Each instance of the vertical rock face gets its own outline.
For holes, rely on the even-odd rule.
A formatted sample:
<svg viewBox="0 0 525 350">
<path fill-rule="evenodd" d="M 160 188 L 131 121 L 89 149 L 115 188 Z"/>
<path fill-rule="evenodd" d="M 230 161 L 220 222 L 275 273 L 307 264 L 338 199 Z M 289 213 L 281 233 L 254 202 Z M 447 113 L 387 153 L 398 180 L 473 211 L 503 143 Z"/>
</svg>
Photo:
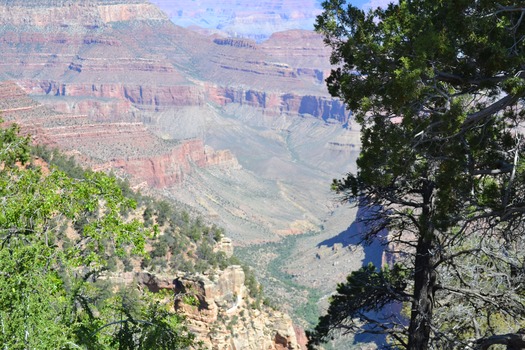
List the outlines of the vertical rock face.
<svg viewBox="0 0 525 350">
<path fill-rule="evenodd" d="M 218 86 L 208 85 L 206 88 L 206 95 L 208 99 L 222 106 L 234 103 L 242 106 L 245 105 L 258 108 L 264 111 L 265 115 L 275 116 L 288 115 L 303 115 L 308 114 L 325 121 L 332 119 L 344 123 L 348 122 L 348 112 L 342 102 L 325 96 L 313 95 L 301 95 L 294 93 L 286 93 L 274 91 L 262 91 L 253 89 L 231 88 L 227 88 Z"/>
<path fill-rule="evenodd" d="M 283 313 L 271 309 L 265 306 L 255 307 L 255 302 L 248 294 L 247 288 L 244 284 L 245 276 L 243 270 L 240 266 L 231 266 L 222 271 L 216 271 L 208 275 L 190 275 L 179 276 L 174 279 L 158 277 L 145 272 L 136 274 L 135 279 L 140 283 L 147 286 L 150 291 L 171 290 L 175 291 L 176 296 L 174 305 L 175 311 L 186 316 L 190 328 L 204 344 L 207 349 L 228 350 L 299 350 L 305 348 L 298 343 L 297 333 L 304 338 L 304 331 L 295 328 L 289 316 Z M 128 283 L 134 280 L 131 275 L 121 281 Z"/>
<path fill-rule="evenodd" d="M 175 280 L 174 285 L 176 291 L 180 296 L 175 303 L 175 309 L 187 316 L 191 329 L 196 332 L 208 348 L 230 350 L 255 350 L 266 349 L 271 350 L 300 349 L 290 316 L 263 306 L 259 309 L 254 306 L 254 301 L 250 297 L 244 282 L 245 276 L 241 266 L 231 266 L 215 275 L 187 277 L 180 277 Z M 185 302 L 189 299 L 184 296 L 194 296 L 199 300 L 195 305 Z"/>
</svg>

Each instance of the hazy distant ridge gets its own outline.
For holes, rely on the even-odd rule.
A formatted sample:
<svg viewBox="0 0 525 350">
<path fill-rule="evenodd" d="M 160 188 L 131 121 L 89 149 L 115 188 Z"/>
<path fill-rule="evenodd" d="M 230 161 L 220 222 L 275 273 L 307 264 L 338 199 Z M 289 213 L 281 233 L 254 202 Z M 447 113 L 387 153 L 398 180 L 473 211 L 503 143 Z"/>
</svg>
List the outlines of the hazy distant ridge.
<svg viewBox="0 0 525 350">
<path fill-rule="evenodd" d="M 167 0 L 151 0 L 165 11 L 174 23 L 183 27 L 196 26 L 212 30 L 218 30 L 229 36 L 250 38 L 260 41 L 267 39 L 272 33 L 292 29 L 303 29 L 312 30 L 315 17 L 321 12 L 320 1 L 316 0 L 271 0 L 254 3 L 246 1 L 224 0 L 205 0 L 197 2 L 192 0 L 171 1 Z"/>
</svg>

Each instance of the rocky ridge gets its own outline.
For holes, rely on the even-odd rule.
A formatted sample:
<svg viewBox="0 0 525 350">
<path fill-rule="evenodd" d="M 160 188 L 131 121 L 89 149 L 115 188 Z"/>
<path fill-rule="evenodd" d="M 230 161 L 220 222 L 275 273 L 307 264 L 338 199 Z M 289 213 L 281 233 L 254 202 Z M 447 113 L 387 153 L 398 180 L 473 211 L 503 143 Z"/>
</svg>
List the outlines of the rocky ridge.
<svg viewBox="0 0 525 350">
<path fill-rule="evenodd" d="M 194 167 L 222 166 L 239 167 L 237 160 L 228 150 L 216 151 L 199 140 L 168 141 L 160 139 L 149 131 L 142 123 L 132 122 L 98 122 L 90 121 L 87 115 L 60 114 L 40 104 L 28 97 L 19 85 L 13 82 L 1 82 L 0 87 L 0 112 L 7 121 L 15 121 L 21 125 L 24 132 L 35 135 L 35 142 L 59 148 L 71 154 L 80 154 L 96 170 L 113 169 L 131 175 L 136 181 L 145 182 L 152 187 L 166 187 L 180 182 L 186 174 L 191 173 Z"/>
<path fill-rule="evenodd" d="M 136 268 L 130 272 L 110 272 L 101 277 L 119 285 L 137 285 L 154 293 L 168 291 L 175 296 L 165 300 L 172 306 L 172 312 L 184 315 L 190 329 L 203 344 L 206 349 L 229 350 L 243 349 L 248 350 L 296 350 L 305 349 L 306 337 L 303 329 L 295 326 L 288 315 L 263 304 L 260 295 L 253 297 L 250 288 L 259 288 L 253 284 L 248 287 L 244 268 L 238 265 L 232 265 L 222 269 L 211 269 L 204 273 L 189 273 L 181 271 L 154 273 Z M 216 244 L 214 251 L 221 251 L 228 257 L 232 257 L 233 249 L 230 239 L 223 237 Z"/>
<path fill-rule="evenodd" d="M 247 288 L 244 283 L 246 277 L 241 266 L 230 266 L 224 270 L 206 275 L 187 276 L 183 275 L 172 278 L 164 278 L 143 273 L 138 276 L 138 281 L 144 284 L 152 291 L 158 291 L 163 289 L 175 291 L 176 295 L 174 307 L 175 311 L 186 316 L 190 328 L 204 344 L 208 348 L 230 350 L 238 349 L 255 350 L 263 349 L 274 350 L 298 350 L 302 348 L 297 341 L 296 331 L 289 316 L 283 313 L 262 305 L 255 306 L 256 301 L 249 296 Z M 298 329 L 298 334 L 304 334 Z"/>
</svg>

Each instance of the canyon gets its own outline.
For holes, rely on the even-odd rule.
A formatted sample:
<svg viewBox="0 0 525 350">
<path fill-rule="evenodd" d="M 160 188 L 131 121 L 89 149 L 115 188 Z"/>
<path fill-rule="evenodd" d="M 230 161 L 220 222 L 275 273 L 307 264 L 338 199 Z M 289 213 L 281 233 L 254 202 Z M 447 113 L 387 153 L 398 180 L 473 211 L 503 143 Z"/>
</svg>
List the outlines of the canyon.
<svg viewBox="0 0 525 350">
<path fill-rule="evenodd" d="M 143 0 L 21 1 L 0 5 L 0 90 L 0 108 L 3 119 L 16 121 L 39 142 L 58 147 L 94 169 L 114 172 L 142 191 L 163 196 L 190 207 L 210 221 L 224 227 L 234 244 L 258 259 L 254 263 L 262 279 L 273 280 L 267 273 L 267 266 L 278 253 L 284 256 L 281 268 L 294 286 L 312 286 L 323 295 L 329 294 L 348 272 L 359 267 L 366 253 L 360 248 L 332 238 L 344 236 L 357 213 L 339 204 L 329 188 L 331 180 L 355 169 L 355 160 L 359 151 L 359 133 L 343 103 L 328 94 L 324 81 L 330 71 L 330 52 L 319 35 L 307 30 L 290 30 L 274 33 L 275 26 L 263 37 L 240 38 L 201 29 L 191 30 L 174 25 L 170 20 L 177 12 L 167 14 L 151 3 Z M 289 8 L 303 8 L 303 12 L 286 16 L 309 19 L 318 9 L 316 3 L 296 1 Z M 289 295 L 290 291 L 275 281 L 266 287 L 270 296 Z M 277 253 L 273 245 L 288 239 L 296 239 L 294 249 Z M 283 300 L 282 310 L 292 313 L 305 298 Z M 294 320 L 306 328 L 309 324 L 298 316 Z M 289 10 L 277 0 L 270 5 Z"/>
<path fill-rule="evenodd" d="M 191 171 L 192 167 L 225 166 L 234 168 L 239 166 L 234 156 L 227 150 L 216 152 L 199 139 L 176 141 L 166 141 L 157 137 L 140 122 L 121 122 L 105 121 L 97 123 L 90 122 L 87 114 L 74 114 L 60 113 L 57 108 L 52 109 L 29 98 L 21 87 L 13 81 L 0 82 L 0 113 L 6 122 L 16 122 L 21 125 L 23 132 L 34 136 L 34 143 L 59 148 L 67 154 L 75 155 L 95 170 L 112 170 L 123 175 L 131 176 L 136 183 L 143 183 L 152 188 L 162 188 L 172 184 L 182 182 L 185 175 Z"/>
<path fill-rule="evenodd" d="M 266 240 L 278 240 L 281 232 L 307 232 L 322 222 L 316 202 L 327 204 L 327 181 L 347 171 L 348 160 L 356 156 L 359 142 L 357 130 L 353 130 L 349 116 L 342 103 L 328 95 L 323 81 L 330 69 L 329 52 L 318 35 L 307 31 L 293 31 L 275 34 L 262 44 L 235 44 L 239 39 L 223 41 L 186 30 L 171 23 L 165 14 L 148 2 L 128 1 L 70 3 L 34 1 L 40 6 L 32 6 L 32 2 L 15 2 L 2 10 L 0 36 L 2 43 L 0 74 L 1 79 L 15 81 L 37 101 L 57 111 L 84 116 L 83 126 L 58 125 L 56 129 L 56 142 L 88 157 L 101 168 L 113 167 L 133 176 L 135 181 L 166 190 L 178 199 L 209 212 L 217 205 L 215 198 L 225 198 L 223 183 L 208 189 L 193 182 L 233 181 L 233 185 L 269 195 L 280 215 L 262 212 L 257 204 L 247 205 L 234 198 L 234 216 L 253 218 L 257 226 L 253 236 L 262 234 Z M 265 241 L 246 234 L 247 229 L 221 220 L 238 244 Z M 189 163 L 179 166 L 172 162 L 184 158 L 183 151 L 190 151 L 191 164 L 201 168 L 207 151 L 207 161 L 219 166 L 206 173 L 191 172 Z M 28 23 L 20 24 L 20 17 L 11 19 L 16 10 L 23 13 Z M 195 146 L 207 149 L 197 156 L 193 150 Z M 177 198 L 181 185 L 185 191 Z"/>
</svg>

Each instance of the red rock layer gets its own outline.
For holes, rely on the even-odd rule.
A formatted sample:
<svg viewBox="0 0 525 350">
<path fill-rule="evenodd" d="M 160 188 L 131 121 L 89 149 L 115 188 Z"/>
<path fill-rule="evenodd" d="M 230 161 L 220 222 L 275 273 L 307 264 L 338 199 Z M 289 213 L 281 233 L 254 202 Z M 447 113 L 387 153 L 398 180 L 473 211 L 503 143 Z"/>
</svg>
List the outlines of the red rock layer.
<svg viewBox="0 0 525 350">
<path fill-rule="evenodd" d="M 220 104 L 235 103 L 248 104 L 267 110 L 267 114 L 309 114 L 322 119 L 336 119 L 346 123 L 348 116 L 340 102 L 329 98 L 323 81 L 329 70 L 329 51 L 324 45 L 320 36 L 308 31 L 291 31 L 274 35 L 265 43 L 258 45 L 251 41 L 202 36 L 171 24 L 165 15 L 146 1 L 110 1 L 92 0 L 79 3 L 67 1 L 49 1 L 49 5 L 33 0 L 13 2 L 0 8 L 0 41 L 0 73 L 23 80 L 28 90 L 35 94 L 102 99 L 117 99 L 131 103 L 136 109 L 157 111 L 184 106 L 200 106 L 211 100 Z M 90 107 L 105 109 L 98 113 L 103 116 L 108 116 L 108 101 Z M 272 6 L 283 7 L 289 4 L 277 2 Z"/>
<path fill-rule="evenodd" d="M 214 152 L 210 147 L 205 147 L 202 140 L 195 139 L 182 142 L 180 145 L 172 147 L 169 152 L 148 157 L 142 157 L 122 159 L 114 159 L 109 162 L 111 168 L 124 170 L 124 172 L 132 175 L 136 179 L 144 181 L 150 186 L 158 188 L 168 187 L 181 182 L 184 178 L 185 174 L 191 173 L 193 166 L 204 167 L 213 165 L 220 166 L 238 167 L 237 161 L 229 151 L 224 151 Z"/>
<path fill-rule="evenodd" d="M 47 80 L 37 81 L 32 80 L 24 82 L 26 89 L 38 94 L 45 94 L 58 96 L 81 97 L 107 99 L 115 99 L 119 103 L 127 102 L 140 109 L 152 109 L 161 110 L 169 107 L 184 106 L 198 106 L 204 104 L 205 98 L 202 88 L 195 86 L 179 86 L 137 85 L 117 83 L 83 84 L 76 83 L 66 84 Z"/>
<path fill-rule="evenodd" d="M 205 146 L 202 140 L 195 139 L 177 142 L 160 140 L 141 123 L 119 122 L 92 122 L 84 115 L 60 114 L 40 105 L 28 97 L 18 85 L 12 82 L 2 82 L 0 86 L 0 112 L 8 121 L 15 121 L 22 125 L 24 132 L 33 135 L 38 142 L 59 147 L 64 150 L 89 158 L 95 169 L 113 169 L 122 171 L 130 175 L 137 182 L 145 182 L 150 186 L 159 188 L 171 186 L 183 180 L 185 174 L 190 173 L 194 167 L 221 166 L 238 167 L 237 159 L 228 151 L 224 150 L 216 152 L 211 148 Z"/>
</svg>

